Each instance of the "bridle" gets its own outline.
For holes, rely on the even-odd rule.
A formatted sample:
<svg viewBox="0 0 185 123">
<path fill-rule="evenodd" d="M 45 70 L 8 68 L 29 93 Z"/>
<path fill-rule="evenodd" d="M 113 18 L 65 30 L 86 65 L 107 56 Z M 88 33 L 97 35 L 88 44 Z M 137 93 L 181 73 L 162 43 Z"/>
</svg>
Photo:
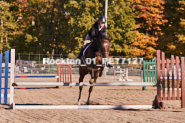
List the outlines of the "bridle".
<svg viewBox="0 0 185 123">
<path fill-rule="evenodd" d="M 108 54 L 109 56 L 109 52 L 103 52 L 103 54 Z"/>
<path fill-rule="evenodd" d="M 107 40 L 102 40 L 101 43 L 104 43 L 105 42 L 104 46 L 107 48 L 104 49 L 106 50 L 101 53 L 105 56 L 107 55 L 108 57 L 109 53 L 109 50 L 108 50 L 110 47 L 109 41 Z M 109 46 L 106 47 L 107 44 Z"/>
<path fill-rule="evenodd" d="M 104 56 L 108 56 L 109 54 L 109 52 L 110 44 L 108 39 L 102 39 L 103 37 L 99 35 L 99 36 L 94 39 L 96 39 L 97 47 L 101 46 L 100 47 L 100 51 L 101 49 L 100 54 L 101 52 L 101 58 L 104 54 Z M 103 43 L 103 44 L 102 45 L 102 43 Z M 103 51 L 103 49 L 104 49 L 104 50 Z"/>
</svg>

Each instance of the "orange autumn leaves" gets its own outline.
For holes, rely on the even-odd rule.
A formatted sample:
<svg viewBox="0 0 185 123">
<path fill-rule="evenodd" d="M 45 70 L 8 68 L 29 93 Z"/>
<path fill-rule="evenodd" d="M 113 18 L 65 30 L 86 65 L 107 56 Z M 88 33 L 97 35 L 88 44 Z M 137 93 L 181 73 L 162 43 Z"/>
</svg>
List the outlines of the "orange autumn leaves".
<svg viewBox="0 0 185 123">
<path fill-rule="evenodd" d="M 135 57 L 137 56 L 141 56 L 152 57 L 155 55 L 155 50 L 156 52 L 155 48 L 157 44 L 156 43 L 157 38 L 149 36 L 150 35 L 146 35 L 142 33 L 140 33 L 137 31 L 136 30 L 137 37 L 134 42 L 133 41 L 132 48 L 130 50 L 131 55 Z"/>
<path fill-rule="evenodd" d="M 164 26 L 166 22 L 169 22 L 165 19 L 162 18 L 164 17 L 163 10 L 164 9 L 163 7 L 164 1 L 162 0 L 134 0 L 132 4 L 135 9 L 135 16 L 137 27 L 136 34 L 137 32 L 137 37 L 133 43 L 132 46 L 131 51 L 131 55 L 134 56 L 140 56 L 153 57 L 154 54 L 155 56 L 155 50 L 157 46 L 157 45 L 156 41 L 158 40 L 158 36 L 162 34 L 161 30 L 161 26 Z"/>
</svg>

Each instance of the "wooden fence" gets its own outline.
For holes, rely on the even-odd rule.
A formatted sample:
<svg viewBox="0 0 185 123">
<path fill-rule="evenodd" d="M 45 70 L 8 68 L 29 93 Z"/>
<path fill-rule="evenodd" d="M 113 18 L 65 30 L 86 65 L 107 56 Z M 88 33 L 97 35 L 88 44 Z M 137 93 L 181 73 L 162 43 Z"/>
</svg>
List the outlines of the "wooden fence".
<svg viewBox="0 0 185 123">
<path fill-rule="evenodd" d="M 183 108 L 185 108 L 185 86 L 184 69 L 184 57 L 181 57 L 179 61 L 179 57 L 177 55 L 174 59 L 174 55 L 171 55 L 171 59 L 165 59 L 165 54 L 164 52 L 160 52 L 160 50 L 157 50 L 156 54 L 157 58 L 157 84 L 162 84 L 163 89 L 161 92 L 161 87 L 158 86 L 157 89 L 157 96 L 158 102 L 161 102 L 163 100 L 181 100 L 182 105 L 180 106 Z M 172 72 L 172 76 L 170 77 L 169 73 L 170 69 Z M 165 68 L 167 72 L 167 78 L 165 75 Z M 178 77 L 174 78 L 174 74 L 176 72 L 176 76 Z M 179 75 L 179 71 L 181 70 L 181 75 Z M 176 68 L 176 70 L 174 70 L 174 65 Z M 161 69 L 162 71 L 162 78 L 161 75 Z M 161 93 L 162 91 L 162 95 Z"/>
</svg>

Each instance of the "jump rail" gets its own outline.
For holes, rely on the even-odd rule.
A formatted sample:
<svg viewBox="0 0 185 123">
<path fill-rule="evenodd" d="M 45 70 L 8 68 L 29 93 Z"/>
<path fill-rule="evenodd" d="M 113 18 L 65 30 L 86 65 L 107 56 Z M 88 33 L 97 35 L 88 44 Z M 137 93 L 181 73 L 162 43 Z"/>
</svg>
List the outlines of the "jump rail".
<svg viewBox="0 0 185 123">
<path fill-rule="evenodd" d="M 150 82 L 151 83 L 136 82 L 130 82 L 114 83 L 97 83 L 91 84 L 82 82 L 80 83 L 66 83 L 50 82 L 15 82 L 17 83 L 13 83 L 12 86 L 161 86 L 156 84 L 157 83 L 152 83 Z"/>
<path fill-rule="evenodd" d="M 33 106 L 17 105 L 19 106 L 14 106 L 14 109 L 148 109 L 155 108 L 155 106 L 153 105 L 37 105 Z"/>
<path fill-rule="evenodd" d="M 42 78 L 47 77 L 45 78 L 49 77 L 47 78 L 53 77 L 58 78 L 60 76 L 49 75 L 51 76 L 15 76 L 15 78 L 38 78 L 36 77 L 40 78 L 44 77 Z M 5 76 L 2 76 L 2 78 L 5 78 Z M 10 76 L 7 77 L 10 78 Z"/>
</svg>

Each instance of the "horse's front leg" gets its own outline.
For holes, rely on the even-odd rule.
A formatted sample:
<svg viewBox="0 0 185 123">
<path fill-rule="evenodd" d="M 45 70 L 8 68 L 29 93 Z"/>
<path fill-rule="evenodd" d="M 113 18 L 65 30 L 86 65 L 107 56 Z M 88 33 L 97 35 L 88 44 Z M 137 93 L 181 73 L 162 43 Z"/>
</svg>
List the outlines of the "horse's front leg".
<svg viewBox="0 0 185 123">
<path fill-rule="evenodd" d="M 94 70 L 94 65 L 92 61 L 91 66 L 91 79 L 89 81 L 90 84 L 93 84 L 94 82 L 94 75 L 95 77 Z"/>
<path fill-rule="evenodd" d="M 81 94 L 83 87 L 84 86 L 79 86 L 79 96 L 78 101 L 78 105 L 80 105 L 81 98 Z"/>
<path fill-rule="evenodd" d="M 79 79 L 79 83 L 82 82 L 83 82 L 84 77 L 87 73 L 85 70 L 81 69 L 79 69 L 80 75 Z M 79 92 L 78 105 L 80 105 L 81 95 L 81 91 L 82 93 L 83 86 L 79 86 Z"/>
<path fill-rule="evenodd" d="M 89 94 L 87 102 L 87 105 L 91 104 L 90 103 L 90 96 L 93 89 L 93 86 L 90 86 L 89 90 Z M 95 74 L 94 78 L 94 82 L 95 84 L 98 77 L 98 73 L 99 75 L 100 71 L 96 71 L 95 73 L 94 71 L 94 76 Z"/>
</svg>

